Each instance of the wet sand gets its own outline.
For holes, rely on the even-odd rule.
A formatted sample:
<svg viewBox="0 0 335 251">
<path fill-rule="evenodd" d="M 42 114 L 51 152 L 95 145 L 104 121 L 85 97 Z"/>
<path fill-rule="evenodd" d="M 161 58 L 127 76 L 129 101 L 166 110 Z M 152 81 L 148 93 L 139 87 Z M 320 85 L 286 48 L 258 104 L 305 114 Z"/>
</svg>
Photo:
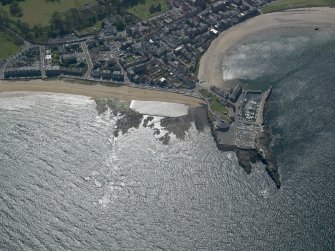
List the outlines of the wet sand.
<svg viewBox="0 0 335 251">
<path fill-rule="evenodd" d="M 42 92 L 63 93 L 81 95 L 91 97 L 95 99 L 98 98 L 113 98 L 126 101 L 130 101 L 134 99 L 148 101 L 160 101 L 185 104 L 195 107 L 205 103 L 200 99 L 175 93 L 129 87 L 127 86 L 113 87 L 97 84 L 88 85 L 68 82 L 61 80 L 50 80 L 46 81 L 40 80 L 31 80 L 29 81 L 0 81 L 0 92 L 30 91 L 35 92 Z"/>
<path fill-rule="evenodd" d="M 298 26 L 311 25 L 317 27 L 323 25 L 335 25 L 335 8 L 321 7 L 323 8 L 306 8 L 266 14 L 249 19 L 245 22 L 239 24 L 221 33 L 212 43 L 207 51 L 202 57 L 200 62 L 198 76 L 200 83 L 205 86 L 208 85 L 215 85 L 221 87 L 225 87 L 222 71 L 222 62 L 225 52 L 235 44 L 250 34 L 271 28 L 290 26 Z"/>
</svg>

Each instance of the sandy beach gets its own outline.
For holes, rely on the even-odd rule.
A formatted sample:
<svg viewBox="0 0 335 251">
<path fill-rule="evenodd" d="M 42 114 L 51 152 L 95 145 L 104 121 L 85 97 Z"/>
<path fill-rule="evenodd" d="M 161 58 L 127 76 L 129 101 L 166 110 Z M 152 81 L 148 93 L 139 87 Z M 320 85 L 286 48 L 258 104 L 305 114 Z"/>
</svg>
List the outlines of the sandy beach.
<svg viewBox="0 0 335 251">
<path fill-rule="evenodd" d="M 315 8 L 299 9 L 273 13 L 265 14 L 252 18 L 229 29 L 220 34 L 212 43 L 206 53 L 202 56 L 199 67 L 198 77 L 200 82 L 204 85 L 215 85 L 220 87 L 224 87 L 222 69 L 222 59 L 226 51 L 236 43 L 250 34 L 256 32 L 271 28 L 287 26 L 297 26 L 312 25 L 316 27 L 323 25 L 335 25 L 335 8 L 321 7 L 323 8 Z"/>
<path fill-rule="evenodd" d="M 40 92 L 63 93 L 81 95 L 91 97 L 95 99 L 98 98 L 114 98 L 127 101 L 130 101 L 134 99 L 148 101 L 160 101 L 185 104 L 192 106 L 198 106 L 204 103 L 202 100 L 196 98 L 175 93 L 152 90 L 146 89 L 134 88 L 126 86 L 115 87 L 111 87 L 98 84 L 87 85 L 68 82 L 61 80 L 50 80 L 46 81 L 40 80 L 32 80 L 28 81 L 0 81 L 0 92 L 30 91 L 35 92 Z"/>
</svg>

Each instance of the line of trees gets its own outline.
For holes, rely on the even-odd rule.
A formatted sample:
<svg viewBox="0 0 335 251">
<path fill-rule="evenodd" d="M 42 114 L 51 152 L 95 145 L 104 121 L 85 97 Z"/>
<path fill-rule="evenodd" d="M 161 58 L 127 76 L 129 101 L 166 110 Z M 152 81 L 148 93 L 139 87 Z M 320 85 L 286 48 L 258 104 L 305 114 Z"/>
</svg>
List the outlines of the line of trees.
<svg viewBox="0 0 335 251">
<path fill-rule="evenodd" d="M 3 5 L 7 5 L 20 2 L 22 1 L 26 1 L 24 0 L 0 0 L 0 3 Z"/>
<path fill-rule="evenodd" d="M 95 25 L 97 21 L 102 20 L 112 12 L 109 6 L 100 6 L 97 12 L 84 12 L 80 10 L 73 8 L 63 13 L 58 12 L 54 12 L 52 15 L 48 26 L 42 26 L 41 24 L 30 27 L 27 23 L 24 22 L 19 19 L 15 20 L 9 17 L 9 15 L 6 11 L 0 10 L 0 23 L 4 26 L 9 27 L 17 32 L 29 40 L 40 41 L 49 37 L 55 37 L 59 35 L 63 35 L 68 34 L 73 32 L 73 29 L 80 29 L 89 27 Z M 10 10 L 10 15 L 13 15 L 14 13 L 19 13 L 15 9 L 13 14 Z M 18 3 L 14 1 L 15 5 Z M 14 15 L 18 17 L 18 14 Z"/>
<path fill-rule="evenodd" d="M 108 8 L 101 8 L 99 12 L 90 14 L 84 13 L 77 9 L 73 8 L 63 13 L 55 12 L 51 15 L 50 23 L 50 27 L 49 36 L 53 37 L 58 35 L 62 35 L 72 33 L 73 28 L 78 29 L 93 26 L 98 21 L 102 20 L 109 15 L 110 11 Z"/>
<path fill-rule="evenodd" d="M 131 7 L 140 3 L 144 3 L 146 1 L 144 0 L 107 0 L 107 2 L 111 4 L 120 8 L 126 8 Z"/>
<path fill-rule="evenodd" d="M 126 22 L 124 12 L 125 8 L 132 6 L 145 1 L 146 0 L 107 0 L 105 5 L 101 5 L 93 11 L 85 11 L 73 8 L 63 13 L 55 12 L 52 15 L 48 26 L 36 25 L 32 27 L 19 19 L 15 20 L 7 15 L 10 15 L 16 17 L 21 17 L 23 14 L 19 2 L 24 0 L 0 0 L 1 5 L 10 5 L 10 12 L 8 13 L 0 9 L 0 24 L 12 29 L 30 41 L 41 41 L 45 40 L 49 37 L 54 37 L 71 33 L 76 29 L 80 30 L 95 25 L 97 21 L 100 21 L 114 13 L 114 24 L 119 31 L 125 30 Z M 61 0 L 44 0 L 51 2 L 57 2 Z"/>
</svg>

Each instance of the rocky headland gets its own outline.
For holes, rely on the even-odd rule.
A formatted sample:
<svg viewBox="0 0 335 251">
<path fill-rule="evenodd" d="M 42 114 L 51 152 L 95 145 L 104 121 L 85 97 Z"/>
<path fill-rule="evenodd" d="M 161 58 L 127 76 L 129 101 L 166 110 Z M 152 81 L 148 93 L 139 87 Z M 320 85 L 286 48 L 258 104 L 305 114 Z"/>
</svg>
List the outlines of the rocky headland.
<svg viewBox="0 0 335 251">
<path fill-rule="evenodd" d="M 264 124 L 264 114 L 267 101 L 273 88 L 269 87 L 265 92 L 243 90 L 239 87 L 225 90 L 214 86 L 208 89 L 204 89 L 200 91 L 208 105 L 208 119 L 210 123 L 212 134 L 218 148 L 222 151 L 234 151 L 238 157 L 238 162 L 248 175 L 251 173 L 254 163 L 260 161 L 266 165 L 265 168 L 270 177 L 274 181 L 277 188 L 280 188 L 281 184 L 277 160 L 271 149 L 271 143 L 272 139 L 270 131 Z"/>
</svg>

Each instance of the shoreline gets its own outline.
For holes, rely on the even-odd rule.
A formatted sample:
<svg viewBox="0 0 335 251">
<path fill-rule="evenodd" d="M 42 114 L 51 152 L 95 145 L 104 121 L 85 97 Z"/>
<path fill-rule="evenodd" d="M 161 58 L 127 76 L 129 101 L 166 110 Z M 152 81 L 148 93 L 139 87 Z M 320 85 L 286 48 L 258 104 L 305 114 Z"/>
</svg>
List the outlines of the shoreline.
<svg viewBox="0 0 335 251">
<path fill-rule="evenodd" d="M 327 7 L 316 7 L 314 8 L 304 8 L 272 13 L 264 14 L 251 18 L 239 24 L 232 27 L 226 31 L 222 32 L 211 44 L 201 58 L 199 65 L 198 78 L 202 86 L 214 85 L 222 88 L 226 88 L 223 78 L 222 59 L 223 61 L 224 56 L 229 49 L 249 35 L 264 30 L 278 27 L 299 26 L 303 26 L 310 25 L 308 26 L 329 25 L 335 25 L 335 9 Z"/>
<path fill-rule="evenodd" d="M 313 26 L 329 24 L 335 25 L 335 8 L 323 7 L 316 7 L 314 8 L 304 8 L 264 14 L 251 18 L 224 31 L 213 41 L 207 50 L 202 56 L 199 63 L 198 78 L 200 83 L 198 87 L 205 87 L 211 85 L 224 88 L 229 86 L 225 85 L 222 74 L 222 61 L 226 52 L 233 46 L 247 36 L 253 33 L 268 29 L 277 27 L 309 25 Z M 44 80 L 40 79 L 25 79 L 21 80 L 0 80 L 0 92 L 28 91 L 37 92 L 66 93 L 87 96 L 94 99 L 99 98 L 114 98 L 129 101 L 134 99 L 146 101 L 154 101 L 171 102 L 185 104 L 192 106 L 198 106 L 206 103 L 202 99 L 178 93 L 149 89 L 144 89 L 122 85 L 117 87 L 113 86 L 106 86 L 94 82 L 86 84 L 80 84 L 72 81 L 53 79 Z"/>
<path fill-rule="evenodd" d="M 116 86 L 107 86 L 93 83 L 91 84 L 81 84 L 63 80 L 50 80 L 44 81 L 40 79 L 36 79 L 32 80 L 18 80 L 12 81 L 0 80 L 0 93 L 5 92 L 37 92 L 60 93 L 79 95 L 91 97 L 92 99 L 103 98 L 113 98 L 128 101 L 134 100 L 134 99 L 146 101 L 156 101 L 177 103 L 186 104 L 195 107 L 204 104 L 204 101 L 198 98 L 176 93 L 149 89 L 135 88 L 124 85 L 115 87 Z"/>
<path fill-rule="evenodd" d="M 225 90 L 231 93 L 232 87 L 229 82 L 225 82 L 223 78 L 224 69 L 222 63 L 229 50 L 249 35 L 271 29 L 282 27 L 312 27 L 314 29 L 331 25 L 335 25 L 335 9 L 326 8 L 307 8 L 266 14 L 254 17 L 223 32 L 212 42 L 208 49 L 201 58 L 199 66 L 198 77 L 200 83 L 200 87 L 206 88 L 213 86 L 222 90 L 216 93 L 223 98 Z M 265 106 L 271 91 L 269 88 L 264 94 L 266 98 L 261 101 L 256 120 L 256 124 L 245 121 L 237 116 L 230 125 L 228 129 L 221 125 L 222 119 L 215 116 L 208 117 L 211 127 L 212 135 L 216 144 L 218 149 L 222 151 L 234 151 L 237 156 L 239 164 L 247 174 L 251 174 L 253 167 L 253 163 L 260 161 L 265 164 L 266 171 L 279 190 L 281 186 L 281 180 L 278 163 L 271 146 L 272 138 L 271 132 L 265 128 L 263 119 Z"/>
</svg>

